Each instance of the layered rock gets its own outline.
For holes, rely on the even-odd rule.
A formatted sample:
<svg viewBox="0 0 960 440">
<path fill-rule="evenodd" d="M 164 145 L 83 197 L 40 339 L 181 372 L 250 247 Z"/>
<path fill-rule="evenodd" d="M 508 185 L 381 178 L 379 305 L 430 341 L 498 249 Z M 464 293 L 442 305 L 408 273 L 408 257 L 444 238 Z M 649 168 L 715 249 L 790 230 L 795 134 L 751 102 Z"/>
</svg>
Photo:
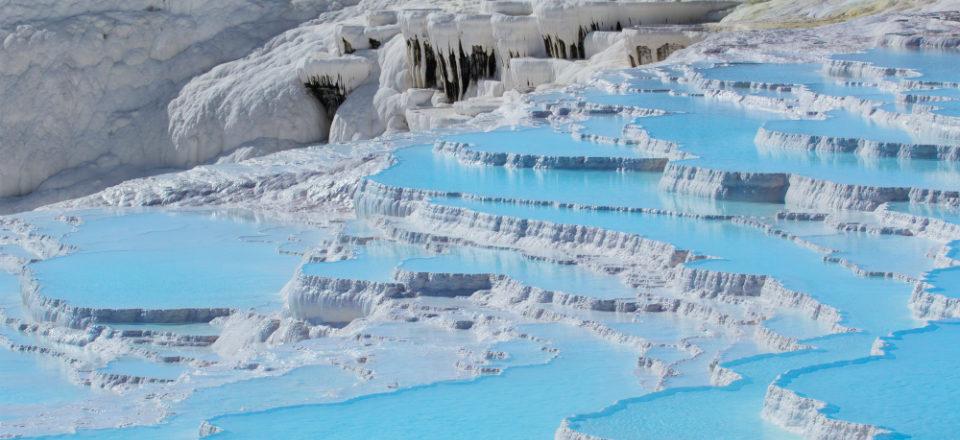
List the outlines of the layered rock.
<svg viewBox="0 0 960 440">
<path fill-rule="evenodd" d="M 533 168 L 587 170 L 604 170 L 615 171 L 619 170 L 640 171 L 662 171 L 667 162 L 666 158 L 595 157 L 585 156 L 581 157 L 549 156 L 526 154 L 521 153 L 489 152 L 473 150 L 468 144 L 449 142 L 438 142 L 434 147 L 434 151 L 442 154 L 446 154 L 456 157 L 461 163 L 518 168 Z"/>
<path fill-rule="evenodd" d="M 783 173 L 761 173 L 734 171 L 716 170 L 693 166 L 672 163 L 667 165 L 660 182 L 660 190 L 671 191 L 719 199 L 779 203 L 783 202 L 789 186 L 788 176 Z"/>
<path fill-rule="evenodd" d="M 960 298 L 952 297 L 928 291 L 930 287 L 924 283 L 917 283 L 915 285 L 909 302 L 909 306 L 915 317 L 922 320 L 942 320 L 960 317 Z"/>
<path fill-rule="evenodd" d="M 296 319 L 332 325 L 344 325 L 356 319 L 369 315 L 377 304 L 388 298 L 399 297 L 407 291 L 402 284 L 373 282 L 358 280 L 336 279 L 298 274 L 284 288 L 281 293 L 284 300 L 284 313 Z"/>
<path fill-rule="evenodd" d="M 679 291 L 695 295 L 701 298 L 721 299 L 726 298 L 758 298 L 775 308 L 786 308 L 800 311 L 810 319 L 821 322 L 830 327 L 833 332 L 848 332 L 853 330 L 842 325 L 842 316 L 836 308 L 824 304 L 804 293 L 786 288 L 777 280 L 768 276 L 730 273 L 683 267 L 675 273 L 674 284 Z"/>
<path fill-rule="evenodd" d="M 821 153 L 850 153 L 868 157 L 889 157 L 956 161 L 960 160 L 960 147 L 945 145 L 919 144 L 909 144 L 890 142 L 882 142 L 856 138 L 846 138 L 781 132 L 760 128 L 755 138 L 755 144 L 762 148 L 777 149 L 791 149 Z"/>
<path fill-rule="evenodd" d="M 794 175 L 790 175 L 789 180 L 789 187 L 785 199 L 786 203 L 804 207 L 816 207 L 840 209 L 851 209 L 872 210 L 885 203 L 892 202 L 904 202 L 941 204 L 952 206 L 960 205 L 960 192 L 956 191 L 899 187 L 879 187 L 873 186 L 837 183 Z"/>
<path fill-rule="evenodd" d="M 960 225 L 934 218 L 915 215 L 891 210 L 885 205 L 881 205 L 876 211 L 881 224 L 887 227 L 909 230 L 913 236 L 914 235 L 947 242 L 955 240 L 960 240 Z"/>
<path fill-rule="evenodd" d="M 960 191 L 936 189 L 901 187 L 882 187 L 866 185 L 839 183 L 786 173 L 756 172 L 747 172 L 732 170 L 718 170 L 669 162 L 666 167 L 660 182 L 660 189 L 718 199 L 776 203 L 783 203 L 805 208 L 823 208 L 873 210 L 887 202 L 902 202 L 940 204 L 948 206 L 960 206 Z"/>
<path fill-rule="evenodd" d="M 828 405 L 823 402 L 801 396 L 774 383 L 769 386 L 765 397 L 762 414 L 763 418 L 787 430 L 811 439 L 869 440 L 886 433 L 888 431 L 870 425 L 847 422 L 829 418 L 821 412 Z"/>
</svg>

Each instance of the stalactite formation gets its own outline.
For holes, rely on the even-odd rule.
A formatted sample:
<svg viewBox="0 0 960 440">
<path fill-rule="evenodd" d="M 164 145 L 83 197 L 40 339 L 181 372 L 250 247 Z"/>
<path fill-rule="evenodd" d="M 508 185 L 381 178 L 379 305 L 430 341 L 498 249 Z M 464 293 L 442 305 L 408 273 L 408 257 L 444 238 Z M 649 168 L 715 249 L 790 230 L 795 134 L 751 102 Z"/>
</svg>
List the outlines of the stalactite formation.
<svg viewBox="0 0 960 440">
<path fill-rule="evenodd" d="M 339 75 L 335 78 L 329 75 L 315 75 L 309 77 L 304 85 L 315 99 L 319 102 L 324 109 L 328 118 L 331 119 L 339 107 L 346 99 L 347 92 L 344 86 L 342 77 Z"/>
<path fill-rule="evenodd" d="M 436 55 L 430 43 L 426 41 L 422 41 L 417 37 L 406 39 L 407 59 L 413 67 L 413 75 L 414 87 L 419 88 L 434 88 L 438 86 L 437 81 L 437 60 Z"/>
<path fill-rule="evenodd" d="M 352 46 L 348 40 L 344 38 L 341 38 L 343 48 L 342 50 L 343 54 L 351 54 L 355 52 L 354 48 Z"/>
<path fill-rule="evenodd" d="M 469 87 L 482 79 L 496 78 L 497 72 L 497 64 L 495 50 L 485 50 L 483 46 L 475 45 L 470 48 L 469 54 L 465 52 L 461 42 L 456 51 L 451 51 L 445 55 L 441 54 L 437 57 L 440 76 L 442 80 L 439 84 L 450 102 L 458 101 L 463 98 Z"/>
<path fill-rule="evenodd" d="M 411 66 L 413 87 L 439 89 L 450 103 L 469 98 L 481 80 L 501 81 L 508 87 L 520 85 L 525 81 L 515 79 L 511 66 L 511 59 L 531 57 L 564 60 L 583 60 L 597 53 L 598 47 L 606 48 L 616 40 L 612 37 L 601 41 L 599 46 L 590 37 L 596 33 L 617 33 L 625 43 L 624 60 L 635 66 L 663 60 L 673 52 L 690 45 L 692 36 L 686 23 L 702 23 L 717 11 L 729 7 L 729 2 L 644 2 L 628 3 L 597 1 L 558 1 L 535 4 L 518 2 L 491 3 L 487 5 L 487 14 L 455 14 L 436 9 L 413 9 L 400 12 L 396 18 L 406 42 L 407 63 Z M 546 64 L 535 68 L 558 68 L 553 64 Z M 534 68 L 532 64 L 523 64 L 527 68 Z"/>
</svg>

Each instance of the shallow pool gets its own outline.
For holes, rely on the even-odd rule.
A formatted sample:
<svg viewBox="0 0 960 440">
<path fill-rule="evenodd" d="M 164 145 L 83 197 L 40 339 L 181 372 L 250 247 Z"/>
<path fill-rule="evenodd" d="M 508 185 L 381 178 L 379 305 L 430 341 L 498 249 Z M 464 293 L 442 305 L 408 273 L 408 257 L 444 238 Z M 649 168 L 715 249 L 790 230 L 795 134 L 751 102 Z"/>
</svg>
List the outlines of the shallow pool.
<svg viewBox="0 0 960 440">
<path fill-rule="evenodd" d="M 635 353 L 562 325 L 546 324 L 527 327 L 530 333 L 550 339 L 560 351 L 559 357 L 546 364 L 507 369 L 502 375 L 481 378 L 467 382 L 442 383 L 356 399 L 337 404 L 301 406 L 256 413 L 217 417 L 211 422 L 224 429 L 223 438 L 260 438 L 264 436 L 300 436 L 353 439 L 359 438 L 492 439 L 517 439 L 550 438 L 563 418 L 592 408 L 599 409 L 620 399 L 645 393 L 634 376 Z"/>
<path fill-rule="evenodd" d="M 788 388 L 808 397 L 829 402 L 828 414 L 832 417 L 855 422 L 873 424 L 916 439 L 939 439 L 952 437 L 960 421 L 956 398 L 960 386 L 960 325 L 953 323 L 941 323 L 919 330 L 903 332 L 889 341 L 888 355 L 881 358 L 870 358 L 817 367 L 790 375 L 783 382 Z"/>
<path fill-rule="evenodd" d="M 77 230 L 66 235 L 65 241 L 77 247 L 77 251 L 67 255 L 31 264 L 30 268 L 40 283 L 42 293 L 49 297 L 62 299 L 79 306 L 110 308 L 140 308 L 149 309 L 205 307 L 271 308 L 280 305 L 279 291 L 296 270 L 301 257 L 278 252 L 279 246 L 298 228 L 285 228 L 251 219 L 215 213 L 146 211 L 129 213 L 93 212 L 83 215 L 84 221 Z"/>
</svg>

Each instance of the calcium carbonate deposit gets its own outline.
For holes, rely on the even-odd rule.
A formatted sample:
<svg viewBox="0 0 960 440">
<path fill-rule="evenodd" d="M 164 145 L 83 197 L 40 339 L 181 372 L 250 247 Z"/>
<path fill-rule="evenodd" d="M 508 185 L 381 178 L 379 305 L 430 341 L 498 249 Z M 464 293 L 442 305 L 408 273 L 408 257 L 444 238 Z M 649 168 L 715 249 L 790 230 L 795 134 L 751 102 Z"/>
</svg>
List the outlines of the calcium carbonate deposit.
<svg viewBox="0 0 960 440">
<path fill-rule="evenodd" d="M 0 0 L 0 437 L 72 438 L 591 439 L 942 439 L 956 436 L 960 410 L 960 142 L 960 4 L 954 0 L 615 1 L 611 0 L 134 0 Z"/>
</svg>

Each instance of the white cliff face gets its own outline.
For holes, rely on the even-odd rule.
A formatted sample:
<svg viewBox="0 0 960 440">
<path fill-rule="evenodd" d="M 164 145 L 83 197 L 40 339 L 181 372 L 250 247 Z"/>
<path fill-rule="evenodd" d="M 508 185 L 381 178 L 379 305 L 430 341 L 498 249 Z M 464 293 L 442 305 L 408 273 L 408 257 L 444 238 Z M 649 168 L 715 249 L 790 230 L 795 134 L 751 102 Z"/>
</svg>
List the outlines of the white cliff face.
<svg viewBox="0 0 960 440">
<path fill-rule="evenodd" d="M 763 407 L 763 417 L 767 420 L 790 431 L 810 439 L 870 440 L 888 431 L 869 425 L 846 422 L 828 418 L 820 411 L 827 406 L 824 402 L 802 397 L 793 392 L 772 383 L 768 388 Z"/>
<path fill-rule="evenodd" d="M 501 80 L 508 84 L 511 88 L 516 88 L 513 82 L 513 76 L 509 73 L 512 65 L 510 60 L 514 58 L 540 58 L 546 55 L 544 44 L 537 23 L 536 17 L 525 15 L 494 14 L 491 19 L 493 34 L 496 41 L 496 52 Z"/>
<path fill-rule="evenodd" d="M 328 49 L 332 26 L 321 24 L 299 27 L 283 34 L 247 57 L 221 65 L 189 82 L 169 104 L 168 109 L 170 117 L 169 132 L 182 166 L 207 161 L 225 152 L 248 145 L 263 149 L 267 152 L 322 139 L 329 128 L 330 120 L 323 107 L 310 96 L 299 75 L 300 70 L 324 65 L 322 59 L 307 65 L 309 57 Z"/>
<path fill-rule="evenodd" d="M 673 164 L 669 164 L 666 168 L 660 183 L 661 190 L 672 191 L 720 199 L 757 201 L 764 202 L 782 202 L 788 188 L 788 176 L 782 173 L 756 173 L 732 171 L 715 170 L 692 166 Z"/>
<path fill-rule="evenodd" d="M 929 287 L 923 283 L 917 282 L 915 286 L 909 302 L 909 306 L 915 317 L 922 320 L 927 320 L 931 321 L 952 319 L 960 317 L 960 299 L 938 293 L 928 292 Z"/>
<path fill-rule="evenodd" d="M 271 37 L 332 7 L 327 0 L 303 1 L 234 0 L 215 3 L 178 0 L 157 5 L 147 1 L 123 2 L 98 1 L 91 5 L 74 2 L 5 2 L 3 16 L 0 20 L 0 101 L 17 110 L 0 113 L 0 130 L 5 134 L 0 142 L 0 197 L 26 194 L 37 189 L 54 190 L 92 179 L 112 183 L 151 169 L 195 164 L 198 156 L 180 152 L 168 135 L 166 105 L 189 79 L 218 64 L 245 55 Z"/>
<path fill-rule="evenodd" d="M 922 159 L 955 161 L 960 160 L 960 148 L 948 145 L 918 144 L 910 144 L 887 142 L 881 142 L 855 138 L 843 138 L 780 132 L 759 128 L 754 142 L 760 147 L 774 151 L 778 149 L 788 149 L 805 150 L 820 153 L 852 153 L 866 157 L 895 157 L 907 159 Z"/>
<path fill-rule="evenodd" d="M 306 276 L 299 273 L 284 289 L 281 293 L 284 299 L 284 313 L 296 319 L 326 324 L 343 325 L 349 323 L 355 319 L 369 315 L 377 304 L 385 299 L 401 295 L 405 289 L 403 285 Z"/>
</svg>

